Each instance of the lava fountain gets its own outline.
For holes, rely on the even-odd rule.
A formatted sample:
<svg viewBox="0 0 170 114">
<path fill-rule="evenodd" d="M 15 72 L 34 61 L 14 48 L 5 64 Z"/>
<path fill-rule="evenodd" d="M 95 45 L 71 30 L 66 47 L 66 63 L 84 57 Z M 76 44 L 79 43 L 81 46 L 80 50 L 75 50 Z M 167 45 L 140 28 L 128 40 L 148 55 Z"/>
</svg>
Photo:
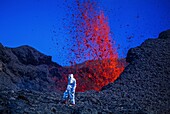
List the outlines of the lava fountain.
<svg viewBox="0 0 170 114">
<path fill-rule="evenodd" d="M 75 77 L 77 80 L 77 91 L 95 90 L 99 90 L 104 86 L 111 82 L 114 82 L 119 76 L 124 69 L 124 65 L 119 61 L 118 56 L 117 50 L 115 46 L 114 47 L 115 43 L 111 37 L 109 24 L 108 23 L 108 18 L 104 15 L 104 11 L 100 10 L 97 10 L 95 2 L 86 1 L 84 2 L 80 2 L 77 0 L 76 5 L 77 5 L 77 9 L 75 14 L 72 14 L 74 29 L 72 29 L 72 37 L 73 45 L 70 49 L 70 55 L 73 55 L 70 61 L 71 65 L 71 66 L 67 72 L 72 73 L 70 72 L 74 73 Z M 65 72 L 62 74 L 65 75 Z"/>
</svg>

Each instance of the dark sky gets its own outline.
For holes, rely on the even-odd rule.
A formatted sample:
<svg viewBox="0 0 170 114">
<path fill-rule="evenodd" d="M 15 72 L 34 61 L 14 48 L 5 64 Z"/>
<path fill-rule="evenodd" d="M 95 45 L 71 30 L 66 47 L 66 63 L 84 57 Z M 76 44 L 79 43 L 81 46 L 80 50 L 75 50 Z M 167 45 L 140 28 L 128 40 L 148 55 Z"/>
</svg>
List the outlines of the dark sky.
<svg viewBox="0 0 170 114">
<path fill-rule="evenodd" d="M 68 51 L 70 43 L 66 41 L 70 37 L 68 27 L 71 21 L 72 20 L 68 17 L 73 13 L 70 7 L 74 7 L 75 3 L 75 0 L 0 0 L 0 41 L 4 46 L 13 47 L 17 47 L 23 45 L 28 45 L 33 47 L 45 54 L 53 57 L 53 60 L 61 65 L 69 65 L 68 58 Z M 165 30 L 170 29 L 170 12 L 169 8 L 170 4 L 169 0 L 96 0 L 97 4 L 104 12 L 106 17 L 108 17 L 109 25 L 112 33 L 112 37 L 115 41 L 117 46 L 119 47 L 118 52 L 120 57 L 126 57 L 128 49 L 140 45 L 146 38 L 156 38 L 160 32 Z"/>
</svg>

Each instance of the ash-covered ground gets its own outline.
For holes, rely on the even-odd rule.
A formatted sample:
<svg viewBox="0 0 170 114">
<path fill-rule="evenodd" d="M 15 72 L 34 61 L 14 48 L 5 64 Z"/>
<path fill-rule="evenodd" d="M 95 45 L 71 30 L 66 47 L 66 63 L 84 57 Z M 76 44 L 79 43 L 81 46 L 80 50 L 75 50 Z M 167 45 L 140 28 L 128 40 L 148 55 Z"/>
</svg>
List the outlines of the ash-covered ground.
<svg viewBox="0 0 170 114">
<path fill-rule="evenodd" d="M 170 111 L 170 42 L 170 29 L 161 33 L 158 38 L 154 39 L 149 38 L 145 41 L 139 46 L 135 48 L 130 49 L 127 55 L 126 60 L 129 64 L 128 65 L 120 76 L 116 81 L 105 86 L 99 91 L 94 91 L 94 90 L 83 92 L 76 92 L 76 105 L 72 107 L 62 104 L 61 102 L 63 91 L 57 89 L 57 87 L 61 87 L 61 84 L 56 81 L 63 78 L 58 69 L 66 69 L 56 63 L 52 62 L 50 56 L 47 56 L 28 46 L 23 46 L 16 48 L 8 48 L 0 44 L 0 113 L 4 114 L 8 113 L 17 114 L 21 114 L 25 113 L 32 114 L 41 114 L 45 113 L 52 114 L 58 113 L 56 114 L 98 114 L 168 114 Z"/>
</svg>

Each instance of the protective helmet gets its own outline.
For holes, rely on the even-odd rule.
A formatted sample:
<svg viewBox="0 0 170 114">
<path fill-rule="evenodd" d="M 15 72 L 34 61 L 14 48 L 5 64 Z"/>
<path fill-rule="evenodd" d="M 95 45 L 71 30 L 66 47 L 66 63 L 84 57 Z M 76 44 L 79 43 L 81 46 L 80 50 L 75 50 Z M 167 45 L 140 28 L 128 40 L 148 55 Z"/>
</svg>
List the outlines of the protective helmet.
<svg viewBox="0 0 170 114">
<path fill-rule="evenodd" d="M 73 78 L 73 74 L 69 74 L 68 77 L 69 78 Z"/>
</svg>

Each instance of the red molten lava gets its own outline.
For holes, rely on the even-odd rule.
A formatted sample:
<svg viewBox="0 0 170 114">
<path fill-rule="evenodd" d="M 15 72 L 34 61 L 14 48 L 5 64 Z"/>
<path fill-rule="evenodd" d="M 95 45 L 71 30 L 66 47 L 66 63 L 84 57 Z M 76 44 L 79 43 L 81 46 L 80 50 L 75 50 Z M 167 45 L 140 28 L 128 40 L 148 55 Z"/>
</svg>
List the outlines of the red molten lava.
<svg viewBox="0 0 170 114">
<path fill-rule="evenodd" d="M 73 46 L 70 50 L 70 55 L 73 55 L 70 62 L 72 66 L 69 68 L 65 68 L 65 72 L 62 71 L 62 75 L 64 76 L 64 80 L 68 80 L 66 79 L 68 73 L 72 73 L 74 74 L 77 81 L 77 87 L 76 91 L 97 90 L 97 91 L 101 89 L 101 88 L 111 82 L 113 82 L 118 78 L 120 74 L 124 69 L 124 65 L 119 61 L 116 47 L 114 47 L 114 42 L 110 34 L 110 28 L 108 22 L 107 17 L 105 16 L 103 11 L 98 11 L 95 7 L 95 3 L 90 1 L 84 2 L 81 3 L 77 1 L 77 6 L 78 10 L 77 10 L 76 14 L 73 14 L 74 21 L 73 23 L 75 27 L 73 37 L 74 35 L 74 42 Z M 83 62 L 83 63 L 79 64 L 75 64 L 78 62 Z"/>
</svg>

